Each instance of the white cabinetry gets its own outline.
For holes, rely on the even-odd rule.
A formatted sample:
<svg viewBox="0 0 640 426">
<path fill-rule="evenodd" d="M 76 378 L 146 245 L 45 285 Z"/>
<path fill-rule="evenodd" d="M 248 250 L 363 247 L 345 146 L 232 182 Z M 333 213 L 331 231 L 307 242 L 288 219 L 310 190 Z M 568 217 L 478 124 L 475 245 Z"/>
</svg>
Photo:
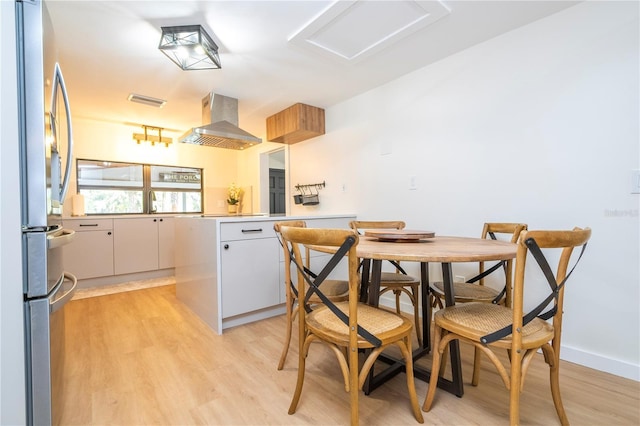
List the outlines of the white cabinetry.
<svg viewBox="0 0 640 426">
<path fill-rule="evenodd" d="M 159 218 L 158 225 L 158 268 L 161 269 L 173 268 L 175 265 L 175 252 L 174 248 L 175 238 L 175 219 L 172 217 Z"/>
<path fill-rule="evenodd" d="M 173 266 L 173 260 L 168 258 L 173 257 L 173 218 L 158 217 L 146 218 L 119 218 L 114 220 L 114 267 L 116 275 L 156 270 Z"/>
<path fill-rule="evenodd" d="M 73 273 L 81 280 L 96 279 L 84 284 L 89 286 L 111 284 L 137 279 L 154 278 L 167 273 L 159 271 L 174 268 L 175 263 L 174 256 L 174 217 L 155 216 L 151 217 L 131 217 L 67 219 L 63 221 L 64 227 L 76 231 L 74 242 L 64 247 L 64 261 L 65 269 Z M 137 278 L 126 275 L 135 273 L 145 273 Z"/>
<path fill-rule="evenodd" d="M 64 227 L 75 231 L 76 233 L 73 243 L 63 246 L 64 266 L 66 271 L 72 272 L 78 279 L 84 279 L 114 275 L 113 229 L 113 221 L 109 219 L 80 219 L 64 221 Z"/>
<path fill-rule="evenodd" d="M 157 226 L 157 218 L 152 219 L 148 218 L 132 218 L 130 219 L 117 219 L 114 224 L 115 237 L 114 238 L 114 246 L 115 254 L 114 258 L 116 274 L 125 274 L 152 270 L 157 269 L 158 265 L 157 243 L 158 239 Z"/>
<path fill-rule="evenodd" d="M 222 290 L 222 317 L 226 318 L 280 304 L 279 255 L 279 245 L 273 230 L 273 222 L 221 223 L 221 263 L 220 267 Z"/>
<path fill-rule="evenodd" d="M 175 219 L 175 243 L 176 257 L 175 272 L 177 297 L 198 315 L 217 333 L 221 334 L 223 329 L 263 319 L 284 313 L 284 273 L 283 250 L 272 227 L 275 222 L 287 220 L 305 220 L 308 227 L 340 228 L 347 229 L 349 221 L 355 219 L 354 215 L 324 217 L 283 217 L 276 220 L 269 218 L 234 218 L 224 219 L 209 217 L 179 217 Z M 318 257 L 327 255 L 317 253 Z"/>
</svg>

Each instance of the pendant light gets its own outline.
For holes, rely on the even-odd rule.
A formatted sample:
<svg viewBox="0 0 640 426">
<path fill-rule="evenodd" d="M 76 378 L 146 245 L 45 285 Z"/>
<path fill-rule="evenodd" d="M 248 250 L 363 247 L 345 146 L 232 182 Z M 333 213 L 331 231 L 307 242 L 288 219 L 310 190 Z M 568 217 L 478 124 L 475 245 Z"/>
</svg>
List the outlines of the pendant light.
<svg viewBox="0 0 640 426">
<path fill-rule="evenodd" d="M 142 125 L 145 134 L 133 133 L 133 139 L 136 140 L 137 144 L 141 144 L 141 142 L 150 142 L 153 147 L 157 143 L 164 143 L 166 148 L 173 142 L 172 138 L 162 136 L 162 132 L 163 128 L 155 126 L 146 125 Z M 149 134 L 149 131 L 156 131 L 158 136 Z"/>
</svg>

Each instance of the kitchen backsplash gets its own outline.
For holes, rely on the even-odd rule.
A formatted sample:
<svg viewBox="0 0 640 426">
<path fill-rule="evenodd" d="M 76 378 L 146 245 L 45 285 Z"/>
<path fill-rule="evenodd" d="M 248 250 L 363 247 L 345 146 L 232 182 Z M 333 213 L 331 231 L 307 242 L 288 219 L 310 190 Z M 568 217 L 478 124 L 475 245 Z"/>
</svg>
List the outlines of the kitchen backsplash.
<svg viewBox="0 0 640 426">
<path fill-rule="evenodd" d="M 228 187 L 204 187 L 204 194 L 205 199 L 204 212 L 206 214 L 227 214 L 228 212 L 227 200 L 228 192 Z M 253 201 L 252 186 L 243 186 L 242 188 L 244 192 L 239 208 L 238 213 L 246 214 L 250 214 L 254 213 L 253 208 Z"/>
</svg>

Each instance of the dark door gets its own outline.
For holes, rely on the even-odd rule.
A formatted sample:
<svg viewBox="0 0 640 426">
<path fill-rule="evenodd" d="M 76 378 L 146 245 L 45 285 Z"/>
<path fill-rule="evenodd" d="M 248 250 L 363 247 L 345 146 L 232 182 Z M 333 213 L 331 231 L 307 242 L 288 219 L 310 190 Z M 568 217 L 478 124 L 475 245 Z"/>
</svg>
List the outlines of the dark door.
<svg viewBox="0 0 640 426">
<path fill-rule="evenodd" d="M 277 169 L 269 168 L 269 186 L 270 208 L 270 214 L 283 214 L 286 212 L 285 199 L 285 170 L 281 169 Z"/>
</svg>

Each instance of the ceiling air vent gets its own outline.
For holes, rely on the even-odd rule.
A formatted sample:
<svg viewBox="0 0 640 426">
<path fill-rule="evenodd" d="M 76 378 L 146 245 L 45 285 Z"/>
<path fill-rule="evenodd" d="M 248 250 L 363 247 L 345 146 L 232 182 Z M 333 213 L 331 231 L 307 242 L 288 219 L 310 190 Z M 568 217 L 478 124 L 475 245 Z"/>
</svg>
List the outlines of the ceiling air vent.
<svg viewBox="0 0 640 426">
<path fill-rule="evenodd" d="M 135 102 L 143 104 L 160 108 L 164 106 L 167 101 L 162 99 L 155 98 L 138 94 L 130 93 L 127 99 L 132 102 Z"/>
</svg>

